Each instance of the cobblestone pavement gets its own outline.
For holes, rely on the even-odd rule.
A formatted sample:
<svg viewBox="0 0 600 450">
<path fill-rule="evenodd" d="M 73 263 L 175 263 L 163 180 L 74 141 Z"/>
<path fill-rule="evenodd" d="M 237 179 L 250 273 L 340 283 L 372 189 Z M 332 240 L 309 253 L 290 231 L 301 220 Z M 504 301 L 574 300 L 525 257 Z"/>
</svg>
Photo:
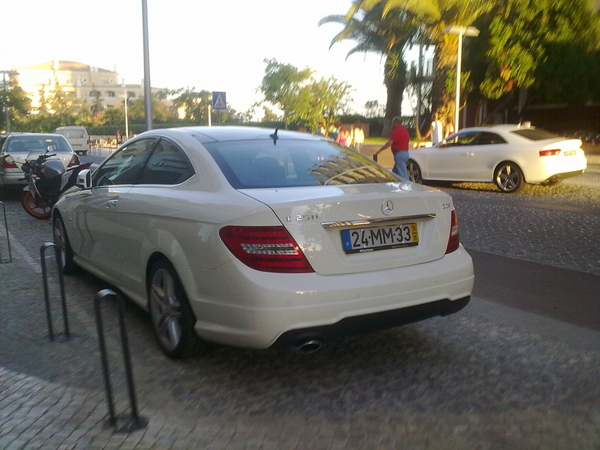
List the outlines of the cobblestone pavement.
<svg viewBox="0 0 600 450">
<path fill-rule="evenodd" d="M 50 239 L 49 224 L 26 216 L 15 201 L 6 202 L 13 241 L 13 263 L 0 265 L 0 449 L 104 449 L 425 449 L 600 449 L 600 365 L 600 333 L 588 332 L 599 344 L 592 348 L 535 333 L 526 323 L 541 322 L 551 330 L 569 326 L 476 299 L 469 307 L 457 315 L 334 342 L 309 357 L 287 352 L 267 351 L 258 352 L 221 347 L 194 361 L 171 361 L 164 358 L 154 344 L 145 314 L 128 303 L 127 319 L 140 415 L 149 420 L 148 427 L 128 433 L 117 433 L 107 423 L 107 412 L 91 298 L 104 284 L 86 273 L 68 279 L 68 301 L 72 340 L 51 342 L 47 339 L 39 261 L 39 244 Z M 440 187 L 452 193 L 459 213 L 462 242 L 476 250 L 545 264 L 554 270 L 567 269 L 599 275 L 599 187 L 567 184 L 553 189 L 552 198 L 528 187 L 514 203 L 514 197 L 496 193 L 490 185 L 457 185 Z M 109 326 L 107 336 L 118 415 L 127 413 L 129 405 L 120 364 L 117 330 Z M 115 323 L 115 304 L 108 302 L 103 308 L 107 323 Z"/>
</svg>

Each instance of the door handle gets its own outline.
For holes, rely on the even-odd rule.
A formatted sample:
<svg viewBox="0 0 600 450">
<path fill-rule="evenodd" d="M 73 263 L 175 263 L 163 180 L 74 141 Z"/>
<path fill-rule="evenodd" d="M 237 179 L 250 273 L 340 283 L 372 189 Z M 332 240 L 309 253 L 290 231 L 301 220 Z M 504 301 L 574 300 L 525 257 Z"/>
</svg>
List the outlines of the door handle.
<svg viewBox="0 0 600 450">
<path fill-rule="evenodd" d="M 475 156 L 475 153 L 473 152 L 470 152 L 466 153 L 467 158 L 468 157 L 472 157 Z"/>
</svg>

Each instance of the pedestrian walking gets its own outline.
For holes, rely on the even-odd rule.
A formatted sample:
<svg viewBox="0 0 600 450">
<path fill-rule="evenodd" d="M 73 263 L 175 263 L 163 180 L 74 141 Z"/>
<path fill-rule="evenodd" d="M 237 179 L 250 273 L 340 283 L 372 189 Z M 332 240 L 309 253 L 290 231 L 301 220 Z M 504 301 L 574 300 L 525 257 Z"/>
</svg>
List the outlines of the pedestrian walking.
<svg viewBox="0 0 600 450">
<path fill-rule="evenodd" d="M 352 130 L 351 135 L 352 145 L 354 149 L 360 152 L 362 148 L 365 139 L 364 132 L 361 122 L 357 121 Z"/>
<path fill-rule="evenodd" d="M 408 180 L 408 177 L 406 165 L 408 161 L 409 151 L 408 153 L 410 137 L 408 132 L 401 122 L 401 117 L 395 116 L 392 122 L 394 129 L 390 138 L 374 155 L 377 155 L 384 150 L 391 147 L 391 149 L 394 159 L 394 166 L 392 171 L 401 177 Z"/>
</svg>

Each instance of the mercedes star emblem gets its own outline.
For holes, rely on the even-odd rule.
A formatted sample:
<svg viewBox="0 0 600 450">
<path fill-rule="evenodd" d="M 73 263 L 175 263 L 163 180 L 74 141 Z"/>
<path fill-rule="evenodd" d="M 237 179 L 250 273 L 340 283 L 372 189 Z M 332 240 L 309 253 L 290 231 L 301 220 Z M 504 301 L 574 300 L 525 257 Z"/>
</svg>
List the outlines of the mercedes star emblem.
<svg viewBox="0 0 600 450">
<path fill-rule="evenodd" d="M 393 211 L 393 204 L 391 200 L 386 200 L 382 205 L 382 211 L 384 215 L 389 216 Z"/>
</svg>

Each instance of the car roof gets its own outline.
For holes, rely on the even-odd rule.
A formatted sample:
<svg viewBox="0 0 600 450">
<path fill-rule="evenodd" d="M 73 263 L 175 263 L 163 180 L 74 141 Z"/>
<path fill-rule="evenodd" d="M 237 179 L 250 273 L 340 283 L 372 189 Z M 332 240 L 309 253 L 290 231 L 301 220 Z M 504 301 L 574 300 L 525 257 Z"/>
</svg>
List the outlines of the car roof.
<svg viewBox="0 0 600 450">
<path fill-rule="evenodd" d="M 187 127 L 164 129 L 158 129 L 145 132 L 141 134 L 146 136 L 153 135 L 163 135 L 175 137 L 182 134 L 193 137 L 202 143 L 244 140 L 248 140 L 269 139 L 276 131 L 278 139 L 286 139 L 319 140 L 324 138 L 321 136 L 316 136 L 306 133 L 284 130 L 277 128 L 268 128 L 233 126 L 220 126 L 210 127 L 205 126 L 201 127 Z"/>
<path fill-rule="evenodd" d="M 484 126 L 464 128 L 459 130 L 459 133 L 465 132 L 482 131 L 494 131 L 509 132 L 517 130 L 528 129 L 536 129 L 536 128 L 528 125 L 518 124 L 498 124 L 494 125 Z"/>
</svg>

